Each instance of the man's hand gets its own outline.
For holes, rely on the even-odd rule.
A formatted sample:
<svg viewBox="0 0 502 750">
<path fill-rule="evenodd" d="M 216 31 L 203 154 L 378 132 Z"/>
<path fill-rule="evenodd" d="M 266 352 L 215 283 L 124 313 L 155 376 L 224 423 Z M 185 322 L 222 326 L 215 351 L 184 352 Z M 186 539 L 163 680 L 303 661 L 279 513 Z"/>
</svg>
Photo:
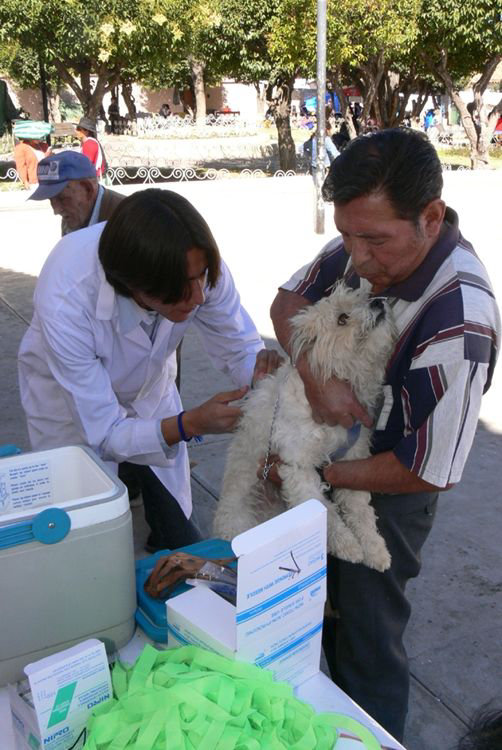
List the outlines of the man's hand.
<svg viewBox="0 0 502 750">
<path fill-rule="evenodd" d="M 372 420 L 354 396 L 350 387 L 346 382 L 333 378 L 324 385 L 317 383 L 313 377 L 305 356 L 300 356 L 295 364 L 304 384 L 305 393 L 312 410 L 313 419 L 318 423 L 326 423 L 332 426 L 339 424 L 346 428 L 352 427 L 355 421 L 359 421 L 371 428 Z M 292 333 L 291 320 L 297 313 L 310 304 L 306 298 L 299 294 L 281 289 L 278 293 L 271 307 L 271 316 L 278 341 L 286 352 L 290 353 L 290 341 Z"/>
<path fill-rule="evenodd" d="M 253 386 L 261 379 L 270 374 L 273 374 L 283 362 L 283 359 L 276 350 L 272 350 L 262 349 L 257 355 L 252 381 Z"/>
<path fill-rule="evenodd" d="M 306 397 L 311 407 L 314 421 L 318 423 L 325 423 L 332 426 L 339 424 L 347 429 L 353 426 L 354 422 L 358 421 L 367 427 L 372 427 L 372 419 L 354 396 L 350 385 L 346 382 L 333 377 L 325 384 L 318 383 L 313 376 L 305 356 L 297 360 L 296 366 L 304 385 Z"/>
</svg>

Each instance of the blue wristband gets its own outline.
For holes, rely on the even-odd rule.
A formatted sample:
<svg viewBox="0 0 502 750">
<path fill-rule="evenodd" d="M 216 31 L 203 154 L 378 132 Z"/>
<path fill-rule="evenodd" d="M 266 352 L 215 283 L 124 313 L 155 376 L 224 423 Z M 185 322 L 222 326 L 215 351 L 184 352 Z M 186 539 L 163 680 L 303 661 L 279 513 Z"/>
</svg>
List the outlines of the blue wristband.
<svg viewBox="0 0 502 750">
<path fill-rule="evenodd" d="M 181 439 L 185 442 L 189 442 L 193 439 L 187 437 L 184 431 L 182 420 L 182 417 L 185 411 L 181 411 L 177 417 L 177 423 L 178 429 Z M 203 437 L 195 434 L 193 437 L 196 442 L 201 442 Z"/>
</svg>

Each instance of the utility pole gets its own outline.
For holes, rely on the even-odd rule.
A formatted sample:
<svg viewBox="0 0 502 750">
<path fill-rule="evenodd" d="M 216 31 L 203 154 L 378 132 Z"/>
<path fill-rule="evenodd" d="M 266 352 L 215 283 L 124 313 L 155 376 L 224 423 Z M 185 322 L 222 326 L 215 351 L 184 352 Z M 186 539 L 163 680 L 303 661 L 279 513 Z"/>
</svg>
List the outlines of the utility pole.
<svg viewBox="0 0 502 750">
<path fill-rule="evenodd" d="M 323 235 L 325 227 L 324 204 L 321 191 L 325 170 L 324 166 L 325 158 L 325 135 L 326 129 L 325 114 L 326 68 L 326 39 L 327 17 L 327 0 L 317 0 L 317 121 L 316 144 L 315 185 L 315 200 L 316 204 L 315 219 L 315 232 Z"/>
</svg>

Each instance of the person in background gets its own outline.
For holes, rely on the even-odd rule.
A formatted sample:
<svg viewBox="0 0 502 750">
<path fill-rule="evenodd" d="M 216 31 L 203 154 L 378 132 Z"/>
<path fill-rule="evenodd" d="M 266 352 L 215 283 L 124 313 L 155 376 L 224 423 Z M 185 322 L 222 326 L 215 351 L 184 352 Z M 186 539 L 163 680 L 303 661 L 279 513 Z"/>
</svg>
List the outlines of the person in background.
<svg viewBox="0 0 502 750">
<path fill-rule="evenodd" d="M 110 104 L 108 108 L 108 114 L 110 125 L 110 132 L 113 134 L 118 134 L 118 125 L 120 113 L 118 98 L 116 95 L 112 95 Z"/>
<path fill-rule="evenodd" d="M 424 117 L 424 131 L 426 132 L 434 125 L 435 121 L 435 110 L 433 109 L 429 109 L 426 113 Z"/>
<path fill-rule="evenodd" d="M 148 188 L 124 199 L 106 224 L 98 224 L 64 237 L 50 254 L 40 274 L 34 296 L 34 316 L 20 347 L 18 360 L 21 400 L 27 418 L 30 440 L 34 450 L 77 444 L 89 445 L 103 460 L 116 464 L 127 460 L 135 467 L 142 492 L 146 520 L 151 529 L 146 550 L 173 549 L 198 541 L 201 535 L 191 519 L 192 507 L 187 443 L 197 436 L 232 431 L 242 412 L 233 402 L 243 397 L 251 384 L 277 367 L 278 352 L 267 351 L 251 319 L 242 306 L 231 275 L 222 258 L 208 225 L 190 202 L 176 192 Z M 232 378 L 237 390 L 217 394 L 202 404 L 184 412 L 176 383 L 175 349 L 189 324 L 197 326 L 202 342 L 214 365 Z"/>
<path fill-rule="evenodd" d="M 310 157 L 310 173 L 314 176 L 317 164 L 317 131 L 315 128 L 313 133 L 303 146 L 303 152 L 305 156 Z M 327 122 L 325 130 L 325 152 L 324 165 L 327 170 L 333 161 L 340 153 L 334 144 L 331 135 L 331 127 Z"/>
<path fill-rule="evenodd" d="M 167 118 L 171 116 L 171 109 L 169 104 L 167 103 L 163 103 L 159 111 L 159 115 L 164 118 Z"/>
<path fill-rule="evenodd" d="M 103 149 L 96 136 L 96 125 L 95 121 L 87 117 L 82 117 L 76 127 L 76 135 L 81 143 L 81 153 L 88 157 L 95 169 L 96 175 L 99 179 L 103 177 L 107 168 L 107 164 Z"/>
<path fill-rule="evenodd" d="M 35 189 L 38 183 L 37 172 L 38 162 L 52 152 L 46 141 L 42 139 L 23 138 L 14 148 L 14 155 L 16 167 L 19 177 L 26 190 Z"/>
<path fill-rule="evenodd" d="M 69 233 L 97 223 L 108 220 L 124 196 L 99 184 L 94 166 L 86 155 L 73 151 L 67 150 L 47 157 L 38 162 L 37 175 L 38 189 L 30 196 L 30 200 L 49 200 L 54 214 L 62 216 L 61 231 L 63 236 Z"/>
</svg>

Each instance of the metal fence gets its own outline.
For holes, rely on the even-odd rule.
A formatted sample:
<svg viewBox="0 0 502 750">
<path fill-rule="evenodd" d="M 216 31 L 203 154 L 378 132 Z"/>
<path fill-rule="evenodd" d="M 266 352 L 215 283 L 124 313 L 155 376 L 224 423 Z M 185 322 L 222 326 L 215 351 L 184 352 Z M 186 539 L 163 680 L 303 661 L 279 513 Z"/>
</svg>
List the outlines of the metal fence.
<svg viewBox="0 0 502 750">
<path fill-rule="evenodd" d="M 204 126 L 198 126 L 189 118 L 152 116 L 141 121 L 140 130 L 136 135 L 104 134 L 97 135 L 105 151 L 107 164 L 106 181 L 109 185 L 140 184 L 150 184 L 159 182 L 215 180 L 239 177 L 243 178 L 276 176 L 280 177 L 308 173 L 308 162 L 299 155 L 296 171 L 285 171 L 280 168 L 277 144 L 272 141 L 270 134 L 255 124 L 247 124 L 234 115 L 221 115 L 217 117 L 209 116 Z M 21 189 L 21 182 L 15 168 L 12 139 L 0 153 L 0 183 L 1 189 Z M 64 149 L 79 149 L 80 145 L 73 135 L 65 133 L 56 127 L 56 132 L 52 137 L 52 148 L 56 151 Z"/>
<path fill-rule="evenodd" d="M 212 138 L 220 136 L 227 137 L 231 135 L 241 136 L 246 135 L 256 135 L 261 127 L 260 122 L 255 119 L 246 119 L 237 114 L 220 114 L 213 114 L 206 116 L 204 124 L 197 123 L 192 116 L 171 115 L 165 118 L 159 115 L 140 114 L 134 119 L 120 117 L 111 121 L 110 129 L 113 134 L 120 134 L 152 138 L 193 138 L 196 134 L 196 138 Z"/>
<path fill-rule="evenodd" d="M 280 170 L 277 144 L 273 143 L 274 125 L 269 121 L 248 121 L 237 113 L 221 113 L 208 116 L 204 125 L 197 125 L 192 117 L 148 115 L 131 122 L 122 117 L 112 124 L 116 129 L 115 134 L 101 133 L 99 137 L 105 150 L 108 167 L 105 180 L 109 185 L 148 184 L 162 182 L 215 180 L 241 177 L 249 178 L 303 175 L 309 172 L 310 161 L 301 154 L 301 147 L 297 143 L 297 164 L 295 172 Z M 14 137 L 5 133 L 0 139 L 0 190 L 16 190 L 22 187 L 14 162 Z M 53 142 L 53 149 L 80 148 L 74 137 L 56 126 Z M 469 169 L 464 165 L 444 163 L 443 169 Z M 296 116 L 291 123 L 298 133 L 302 120 Z M 303 127 L 305 141 L 311 132 Z M 453 137 L 451 145 L 456 146 L 457 141 Z"/>
</svg>

